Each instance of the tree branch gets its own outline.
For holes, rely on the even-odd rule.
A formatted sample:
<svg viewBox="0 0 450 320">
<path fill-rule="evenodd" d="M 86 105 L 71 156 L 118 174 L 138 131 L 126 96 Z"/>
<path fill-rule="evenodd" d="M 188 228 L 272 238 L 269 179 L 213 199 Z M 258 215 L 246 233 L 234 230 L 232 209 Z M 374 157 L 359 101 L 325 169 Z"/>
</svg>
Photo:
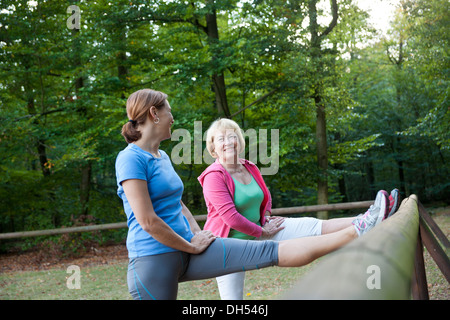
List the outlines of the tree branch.
<svg viewBox="0 0 450 320">
<path fill-rule="evenodd" d="M 338 16 L 338 9 L 337 0 L 330 0 L 331 4 L 332 14 L 332 20 L 328 26 L 319 37 L 322 38 L 323 38 L 329 34 L 337 24 Z"/>
<path fill-rule="evenodd" d="M 277 88 L 273 90 L 261 97 L 251 103 L 238 111 L 229 116 L 230 119 L 254 105 L 259 103 L 268 97 L 272 95 L 281 88 Z"/>
<path fill-rule="evenodd" d="M 156 14 L 154 11 L 140 11 L 137 16 L 132 16 L 128 18 L 124 18 L 124 22 L 132 23 L 136 21 L 141 22 L 145 22 L 149 21 L 165 23 L 189 23 L 202 30 L 207 34 L 207 27 L 201 24 L 198 19 L 195 15 L 190 19 L 183 18 L 182 16 L 172 16 Z M 192 2 L 191 4 L 193 7 L 194 5 Z"/>
<path fill-rule="evenodd" d="M 395 65 L 398 65 L 398 61 L 392 56 L 391 55 L 389 51 L 389 46 L 387 46 L 386 49 L 387 56 L 391 63 Z"/>
<path fill-rule="evenodd" d="M 22 120 L 31 118 L 36 117 L 44 116 L 50 114 L 59 112 L 68 111 L 68 109 L 64 108 L 58 108 L 60 109 L 55 109 L 39 113 L 30 114 L 13 119 L 9 120 L 6 118 L 0 118 L 0 121 L 5 121 L 7 120 L 13 122 L 17 122 Z"/>
</svg>

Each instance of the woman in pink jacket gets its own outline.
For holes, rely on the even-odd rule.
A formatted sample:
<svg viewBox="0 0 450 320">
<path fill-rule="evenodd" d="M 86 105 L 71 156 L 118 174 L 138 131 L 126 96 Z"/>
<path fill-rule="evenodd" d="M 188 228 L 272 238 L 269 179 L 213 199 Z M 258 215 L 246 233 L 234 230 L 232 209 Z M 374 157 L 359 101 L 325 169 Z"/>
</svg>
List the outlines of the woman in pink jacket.
<svg viewBox="0 0 450 320">
<path fill-rule="evenodd" d="M 271 196 L 260 172 L 256 165 L 247 160 L 241 159 L 237 156 L 245 149 L 245 141 L 237 123 L 228 119 L 221 119 L 214 122 L 207 131 L 207 149 L 216 160 L 198 178 L 202 186 L 208 214 L 204 230 L 209 230 L 216 236 L 242 239 L 271 240 L 279 241 L 303 237 L 310 237 L 333 233 L 347 228 L 359 220 L 352 217 L 327 220 L 321 220 L 307 217 L 303 218 L 293 218 L 271 217 Z M 245 275 L 245 271 L 216 277 L 221 297 L 227 300 L 243 300 L 243 290 Z M 375 202 L 385 201 L 389 203 L 386 191 L 380 191 Z M 396 206 L 391 206 L 388 214 L 395 212 Z M 396 188 L 390 195 L 397 200 Z M 313 240 L 309 245 L 314 248 L 315 244 Z"/>
</svg>

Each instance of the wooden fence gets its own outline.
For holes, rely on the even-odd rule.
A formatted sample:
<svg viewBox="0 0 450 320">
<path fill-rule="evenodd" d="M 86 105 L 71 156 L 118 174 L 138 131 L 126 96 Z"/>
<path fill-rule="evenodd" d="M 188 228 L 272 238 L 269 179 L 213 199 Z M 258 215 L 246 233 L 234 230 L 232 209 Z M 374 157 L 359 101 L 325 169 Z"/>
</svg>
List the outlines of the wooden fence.
<svg viewBox="0 0 450 320">
<path fill-rule="evenodd" d="M 429 299 L 423 254 L 424 245 L 446 279 L 450 284 L 450 261 L 445 251 L 450 247 L 449 241 L 414 194 L 403 201 L 397 213 L 376 227 L 369 233 L 326 257 L 305 277 L 291 290 L 285 295 L 284 299 L 411 299 Z M 70 233 L 126 228 L 126 222 L 32 231 L 7 233 L 0 234 L 0 239 L 9 239 Z M 357 202 L 285 208 L 276 208 L 272 210 L 272 215 L 284 215 L 323 211 L 362 209 L 367 209 L 374 201 Z M 206 221 L 206 215 L 197 215 L 193 217 L 198 221 Z"/>
<path fill-rule="evenodd" d="M 423 256 L 423 243 L 449 283 L 450 261 L 436 238 L 440 240 L 445 247 L 449 248 L 449 241 L 428 214 L 415 195 L 411 195 L 403 201 L 397 213 L 377 226 L 373 230 L 342 248 L 322 259 L 315 268 L 296 284 L 292 290 L 288 291 L 284 298 L 289 299 L 409 299 L 428 299 L 428 293 Z"/>
<path fill-rule="evenodd" d="M 5 239 L 10 239 L 28 237 L 45 236 L 69 233 L 84 232 L 89 232 L 101 230 L 127 228 L 127 222 L 121 222 L 117 223 L 94 225 L 62 228 L 43 230 L 29 231 L 6 233 L 0 233 L 0 240 Z M 321 205 L 303 206 L 299 207 L 277 208 L 272 209 L 272 215 L 281 215 L 296 214 L 323 211 L 343 210 L 362 209 L 367 209 L 374 201 L 362 201 L 360 202 L 355 202 Z M 194 217 L 198 222 L 206 220 L 207 215 L 195 215 Z"/>
</svg>

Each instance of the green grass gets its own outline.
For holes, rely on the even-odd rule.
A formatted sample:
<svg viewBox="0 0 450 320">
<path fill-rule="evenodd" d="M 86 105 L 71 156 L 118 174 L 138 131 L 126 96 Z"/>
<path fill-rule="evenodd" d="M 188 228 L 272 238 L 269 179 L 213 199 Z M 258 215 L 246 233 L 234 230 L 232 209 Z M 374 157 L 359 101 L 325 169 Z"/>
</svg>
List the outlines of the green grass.
<svg viewBox="0 0 450 320">
<path fill-rule="evenodd" d="M 105 300 L 130 299 L 126 282 L 126 262 L 119 264 L 81 268 L 81 283 L 80 289 L 69 289 L 66 283 L 71 274 L 67 273 L 65 269 L 56 269 L 41 271 L 5 273 L 0 276 L 0 299 L 5 300 L 15 299 L 28 300 Z"/>
<path fill-rule="evenodd" d="M 310 270 L 317 262 L 317 261 L 307 266 L 299 268 L 288 268 L 272 267 L 264 269 L 249 271 L 246 272 L 244 291 L 244 300 L 267 300 L 280 299 L 283 292 L 292 287 L 299 278 Z M 178 300 L 184 300 L 190 299 L 199 300 L 219 300 L 220 297 L 215 278 L 206 280 L 183 283 L 180 284 L 179 289 Z"/>
<path fill-rule="evenodd" d="M 127 262 L 114 264 L 81 268 L 80 289 L 68 289 L 67 280 L 71 275 L 64 270 L 56 269 L 43 271 L 4 273 L 0 275 L 0 300 L 7 300 L 130 300 L 126 280 Z M 303 268 L 284 268 L 274 267 L 246 272 L 246 284 L 244 290 L 245 299 L 253 300 L 276 299 L 278 295 L 291 286 L 299 277 L 310 269 L 311 265 Z M 215 279 L 203 280 L 181 283 L 179 287 L 178 300 L 216 300 L 220 299 Z"/>
</svg>

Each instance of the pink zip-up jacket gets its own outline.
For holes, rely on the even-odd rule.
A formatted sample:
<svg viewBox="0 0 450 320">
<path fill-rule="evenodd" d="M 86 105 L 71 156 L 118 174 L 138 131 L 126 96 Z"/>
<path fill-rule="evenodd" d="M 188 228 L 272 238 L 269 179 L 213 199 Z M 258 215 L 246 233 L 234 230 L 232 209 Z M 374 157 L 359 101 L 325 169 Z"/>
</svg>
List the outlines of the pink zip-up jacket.
<svg viewBox="0 0 450 320">
<path fill-rule="evenodd" d="M 203 230 L 209 230 L 216 236 L 226 238 L 231 228 L 246 234 L 257 237 L 261 237 L 262 231 L 261 226 L 250 221 L 238 212 L 235 206 L 234 201 L 235 184 L 231 176 L 216 158 L 216 161 L 207 168 L 198 178 L 199 181 L 203 188 L 203 192 L 208 212 L 207 219 Z M 272 201 L 270 193 L 257 166 L 248 160 L 238 159 L 250 173 L 263 191 L 264 197 L 260 207 L 261 225 L 263 226 L 265 222 L 265 211 L 271 212 Z"/>
</svg>

